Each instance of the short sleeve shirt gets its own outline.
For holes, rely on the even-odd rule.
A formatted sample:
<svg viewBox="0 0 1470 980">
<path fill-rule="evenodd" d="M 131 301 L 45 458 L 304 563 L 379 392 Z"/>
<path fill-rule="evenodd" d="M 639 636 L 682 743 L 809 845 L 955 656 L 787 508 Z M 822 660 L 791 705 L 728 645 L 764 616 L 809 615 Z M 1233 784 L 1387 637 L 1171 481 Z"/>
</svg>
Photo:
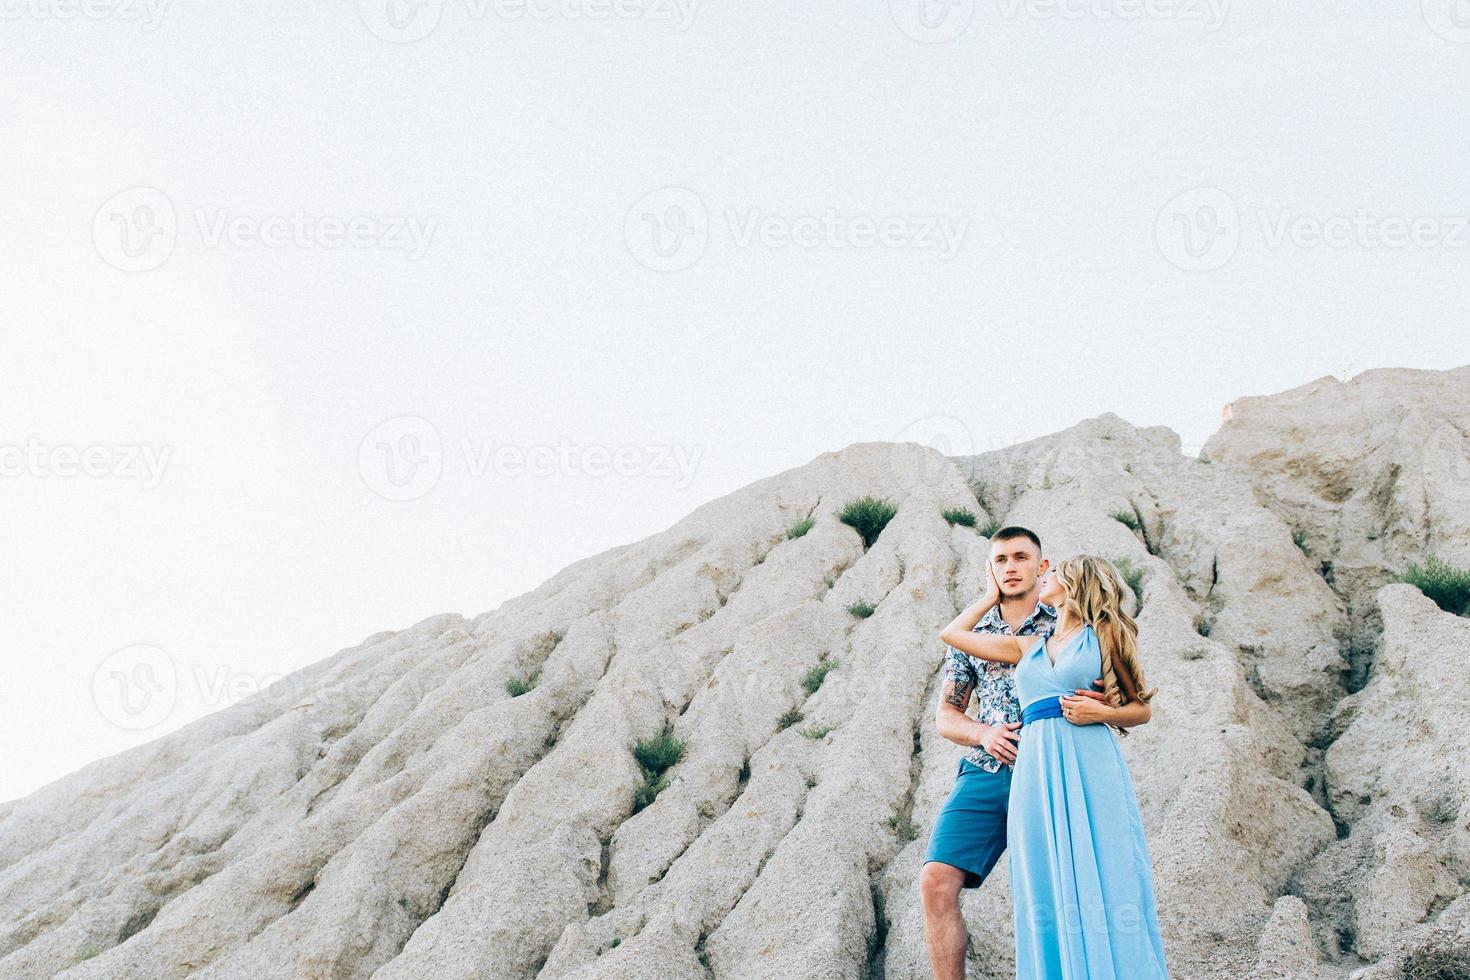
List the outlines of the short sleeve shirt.
<svg viewBox="0 0 1470 980">
<path fill-rule="evenodd" d="M 946 645 L 948 652 L 945 668 L 945 679 L 973 689 L 978 707 L 975 720 L 990 725 L 1020 721 L 1020 708 L 1014 685 L 1014 665 L 976 658 Z M 974 632 L 1003 635 L 1030 636 L 1038 635 L 1056 623 L 1056 612 L 1054 608 L 1039 602 L 1018 630 L 1013 631 L 1001 616 L 999 605 L 992 607 L 973 628 Z M 998 772 L 1003 763 L 979 746 L 973 746 L 964 757 L 973 764 L 989 772 Z"/>
</svg>

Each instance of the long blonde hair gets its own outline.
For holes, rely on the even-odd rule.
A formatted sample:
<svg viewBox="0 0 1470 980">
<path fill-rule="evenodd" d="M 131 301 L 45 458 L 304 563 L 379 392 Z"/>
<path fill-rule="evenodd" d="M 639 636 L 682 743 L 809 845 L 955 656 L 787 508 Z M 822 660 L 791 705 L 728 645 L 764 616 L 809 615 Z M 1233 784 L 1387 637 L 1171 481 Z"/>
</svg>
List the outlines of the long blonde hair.
<svg viewBox="0 0 1470 980">
<path fill-rule="evenodd" d="M 1155 696 L 1156 688 L 1148 688 L 1137 655 L 1137 624 L 1123 607 L 1128 587 L 1112 563 L 1102 558 L 1086 554 L 1070 557 L 1056 567 L 1066 594 L 1062 605 L 1076 621 L 1092 627 L 1099 641 L 1105 698 L 1115 706 L 1122 706 L 1132 700 L 1119 682 L 1119 673 L 1126 674 L 1138 701 L 1148 702 Z M 1125 735 L 1127 730 L 1114 727 L 1120 735 Z"/>
</svg>

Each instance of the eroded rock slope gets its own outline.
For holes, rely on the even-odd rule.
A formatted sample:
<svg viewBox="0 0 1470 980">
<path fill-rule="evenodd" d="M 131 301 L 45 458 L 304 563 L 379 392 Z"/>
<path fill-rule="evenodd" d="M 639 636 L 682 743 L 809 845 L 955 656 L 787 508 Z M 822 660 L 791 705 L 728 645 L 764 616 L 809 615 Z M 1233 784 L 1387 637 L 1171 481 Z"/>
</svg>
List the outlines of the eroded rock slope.
<svg viewBox="0 0 1470 980">
<path fill-rule="evenodd" d="M 1470 368 L 1447 372 L 1381 371 L 1236 403 L 1199 460 L 1183 456 L 1175 434 L 1106 415 L 1046 438 L 975 457 L 948 457 L 916 444 L 857 444 L 704 505 L 664 532 L 573 564 L 536 589 L 470 621 L 452 614 L 372 637 L 243 702 L 133 751 L 94 764 L 0 810 L 0 977 L 154 978 L 913 978 L 929 976 L 916 888 L 924 844 L 961 752 L 933 732 L 944 624 L 979 591 L 992 521 L 1036 527 L 1053 557 L 1086 550 L 1120 561 L 1136 577 L 1144 662 L 1160 692 L 1153 722 L 1124 740 L 1148 829 L 1168 953 L 1176 977 L 1392 977 L 1470 968 L 1470 771 L 1459 749 L 1469 720 L 1457 687 L 1470 668 L 1470 625 L 1394 579 L 1428 554 L 1470 565 Z M 973 976 L 1005 976 L 1010 969 L 1010 903 L 1003 873 L 966 898 Z M 667 730 L 686 746 L 650 805 L 636 805 L 646 780 L 632 747 Z M 836 515 L 847 502 L 867 494 L 889 498 L 898 512 L 870 547 Z M 972 510 L 979 530 L 946 522 L 944 508 Z"/>
</svg>

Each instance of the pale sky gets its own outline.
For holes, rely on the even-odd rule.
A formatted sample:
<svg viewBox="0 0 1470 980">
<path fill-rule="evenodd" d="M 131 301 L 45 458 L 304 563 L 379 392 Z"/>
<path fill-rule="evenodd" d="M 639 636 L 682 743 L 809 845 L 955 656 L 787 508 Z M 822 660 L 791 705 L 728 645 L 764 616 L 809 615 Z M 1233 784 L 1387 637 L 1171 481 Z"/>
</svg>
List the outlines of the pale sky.
<svg viewBox="0 0 1470 980">
<path fill-rule="evenodd" d="M 472 616 L 532 587 L 574 560 L 664 529 L 701 503 L 855 441 L 914 439 L 963 455 L 1046 434 L 1109 410 L 1139 425 L 1168 425 L 1197 450 L 1230 400 L 1381 366 L 1445 368 L 1470 362 L 1464 312 L 1470 297 L 1470 16 L 1445 0 L 1284 4 L 1206 0 L 898 0 L 891 3 L 718 4 L 684 0 L 450 0 L 416 9 L 401 1 L 221 4 L 118 0 L 0 0 L 0 122 L 0 263 L 0 657 L 0 800 L 27 793 L 87 762 L 155 737 L 371 634 L 450 610 Z"/>
</svg>

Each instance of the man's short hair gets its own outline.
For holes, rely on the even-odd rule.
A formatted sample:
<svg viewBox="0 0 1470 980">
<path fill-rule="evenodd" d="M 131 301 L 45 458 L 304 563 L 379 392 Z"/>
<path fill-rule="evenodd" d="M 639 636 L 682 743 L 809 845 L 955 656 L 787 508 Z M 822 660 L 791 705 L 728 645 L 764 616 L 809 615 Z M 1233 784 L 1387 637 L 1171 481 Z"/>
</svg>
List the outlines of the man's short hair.
<svg viewBox="0 0 1470 980">
<path fill-rule="evenodd" d="M 1036 546 L 1039 554 L 1041 550 L 1041 543 L 1037 534 L 1028 528 L 1017 526 L 1007 526 L 996 531 L 991 537 L 992 543 L 1023 537 L 1030 539 Z"/>
</svg>

